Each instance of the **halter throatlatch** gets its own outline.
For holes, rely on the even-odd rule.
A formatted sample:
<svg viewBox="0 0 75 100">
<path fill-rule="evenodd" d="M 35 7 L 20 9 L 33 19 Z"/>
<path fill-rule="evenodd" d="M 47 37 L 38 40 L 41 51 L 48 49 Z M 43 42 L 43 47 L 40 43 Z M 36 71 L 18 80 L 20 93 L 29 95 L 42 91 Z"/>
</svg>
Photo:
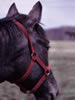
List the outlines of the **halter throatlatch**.
<svg viewBox="0 0 75 100">
<path fill-rule="evenodd" d="M 20 83 L 20 82 L 25 80 L 29 75 L 35 62 L 36 62 L 43 68 L 44 72 L 44 74 L 38 82 L 32 89 L 32 90 L 29 91 L 32 93 L 33 93 L 37 90 L 47 77 L 50 73 L 50 65 L 46 66 L 45 65 L 43 61 L 38 57 L 34 49 L 32 42 L 32 40 L 29 35 L 26 29 L 19 21 L 13 20 L 14 23 L 21 29 L 22 29 L 22 30 L 25 34 L 25 35 L 27 38 L 29 42 L 31 50 L 31 60 L 28 68 L 25 74 L 17 80 L 16 81 L 12 81 L 17 84 L 21 87 L 24 92 L 26 92 L 26 90 Z"/>
</svg>

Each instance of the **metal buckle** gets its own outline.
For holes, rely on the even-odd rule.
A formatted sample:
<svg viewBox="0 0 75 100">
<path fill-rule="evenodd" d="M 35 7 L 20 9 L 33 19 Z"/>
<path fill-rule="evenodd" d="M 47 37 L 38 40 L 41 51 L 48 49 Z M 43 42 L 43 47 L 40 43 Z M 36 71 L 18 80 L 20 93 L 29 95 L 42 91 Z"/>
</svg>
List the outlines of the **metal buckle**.
<svg viewBox="0 0 75 100">
<path fill-rule="evenodd" d="M 49 76 L 50 74 L 51 73 L 47 70 L 45 73 L 46 76 Z"/>
<path fill-rule="evenodd" d="M 31 54 L 32 59 L 35 60 L 36 60 L 36 53 L 35 52 Z"/>
</svg>

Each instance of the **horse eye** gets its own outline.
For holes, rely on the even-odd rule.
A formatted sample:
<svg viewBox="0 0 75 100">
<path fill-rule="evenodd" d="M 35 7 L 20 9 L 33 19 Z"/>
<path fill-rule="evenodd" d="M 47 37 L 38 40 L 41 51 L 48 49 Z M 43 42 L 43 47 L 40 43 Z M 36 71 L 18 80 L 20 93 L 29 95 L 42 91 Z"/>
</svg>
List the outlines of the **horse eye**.
<svg viewBox="0 0 75 100">
<path fill-rule="evenodd" d="M 50 45 L 46 46 L 47 50 L 49 50 L 50 46 L 48 46 Z"/>
<path fill-rule="evenodd" d="M 41 40 L 37 40 L 37 44 L 38 42 L 41 46 L 42 45 L 48 50 L 50 47 L 48 44 L 44 43 L 45 42 Z"/>
</svg>

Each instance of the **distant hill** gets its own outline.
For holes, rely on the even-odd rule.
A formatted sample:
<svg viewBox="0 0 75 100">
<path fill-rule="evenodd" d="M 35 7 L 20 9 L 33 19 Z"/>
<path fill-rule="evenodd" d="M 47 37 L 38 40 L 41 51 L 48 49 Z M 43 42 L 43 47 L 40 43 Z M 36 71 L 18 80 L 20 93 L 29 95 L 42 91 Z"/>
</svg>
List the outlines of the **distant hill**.
<svg viewBox="0 0 75 100">
<path fill-rule="evenodd" d="M 62 27 L 49 29 L 46 30 L 46 33 L 49 40 L 75 40 L 75 27 L 69 27 L 71 26 L 67 27 Z"/>
</svg>

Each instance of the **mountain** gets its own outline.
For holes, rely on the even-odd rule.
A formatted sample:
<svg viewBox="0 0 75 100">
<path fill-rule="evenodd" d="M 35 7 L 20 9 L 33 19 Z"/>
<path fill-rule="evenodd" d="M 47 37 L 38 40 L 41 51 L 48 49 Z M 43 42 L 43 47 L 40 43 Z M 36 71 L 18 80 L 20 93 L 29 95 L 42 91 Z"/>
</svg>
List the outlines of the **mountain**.
<svg viewBox="0 0 75 100">
<path fill-rule="evenodd" d="M 48 29 L 46 31 L 47 36 L 49 40 L 75 40 L 75 27 L 67 26 L 63 27 L 56 28 Z"/>
</svg>

